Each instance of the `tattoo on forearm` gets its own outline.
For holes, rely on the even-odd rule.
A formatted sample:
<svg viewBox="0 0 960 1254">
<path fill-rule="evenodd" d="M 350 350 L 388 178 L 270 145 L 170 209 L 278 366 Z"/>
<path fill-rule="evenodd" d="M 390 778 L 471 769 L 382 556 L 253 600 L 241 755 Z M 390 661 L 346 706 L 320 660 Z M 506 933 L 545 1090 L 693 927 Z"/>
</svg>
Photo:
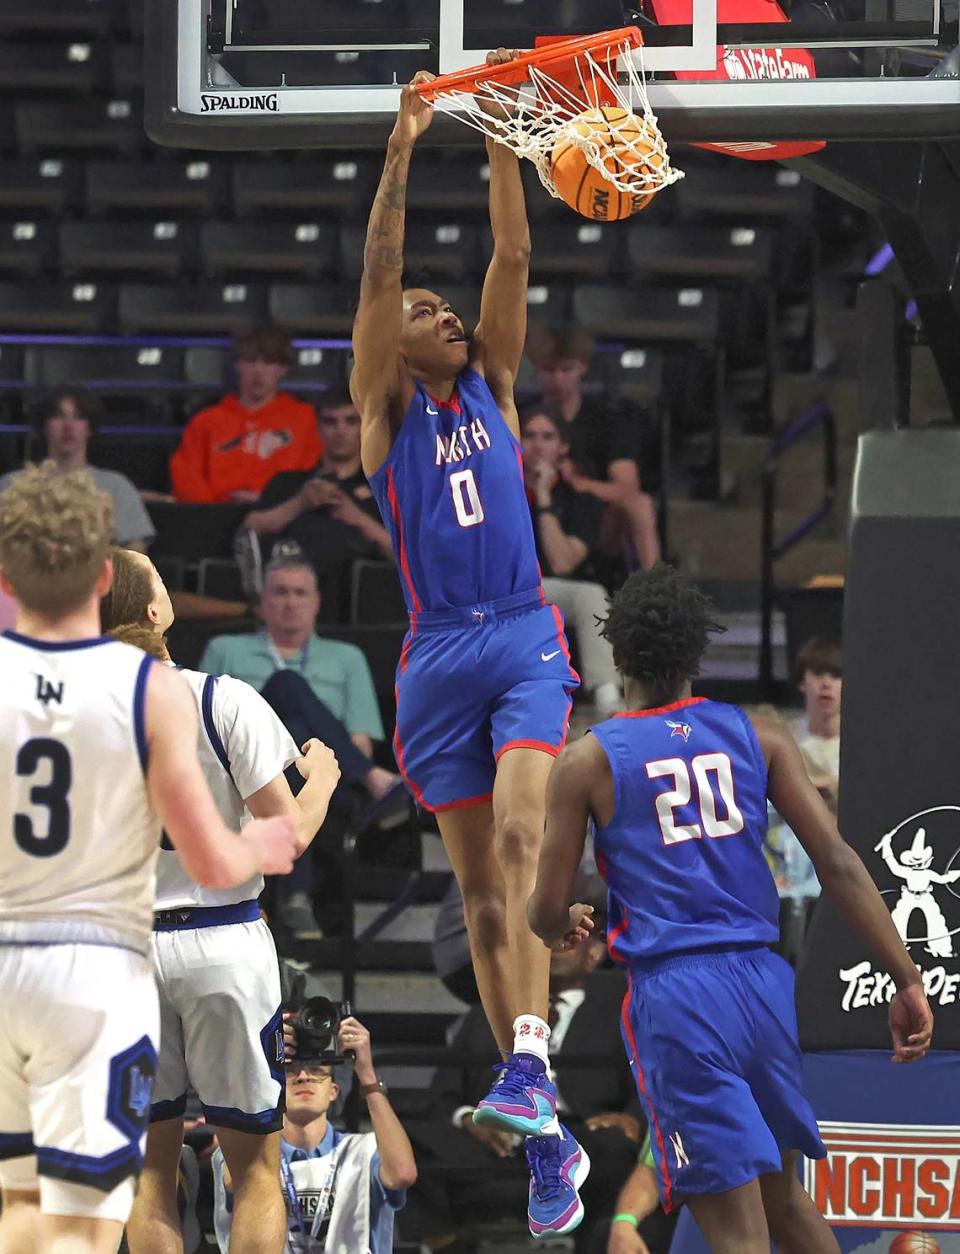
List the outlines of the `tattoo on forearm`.
<svg viewBox="0 0 960 1254">
<path fill-rule="evenodd" d="M 389 154 L 369 219 L 364 255 L 364 271 L 381 270 L 400 272 L 403 268 L 403 249 L 407 179 L 409 164 L 409 154 Z"/>
</svg>

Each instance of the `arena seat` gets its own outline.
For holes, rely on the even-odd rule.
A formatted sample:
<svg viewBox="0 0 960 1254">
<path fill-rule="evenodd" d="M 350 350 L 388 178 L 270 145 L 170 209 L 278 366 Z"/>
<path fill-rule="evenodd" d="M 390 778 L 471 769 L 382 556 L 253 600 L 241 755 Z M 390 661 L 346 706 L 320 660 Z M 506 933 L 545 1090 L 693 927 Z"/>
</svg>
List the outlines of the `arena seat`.
<svg viewBox="0 0 960 1254">
<path fill-rule="evenodd" d="M 407 624 L 408 616 L 396 567 L 392 561 L 358 560 L 353 563 L 351 570 L 351 590 L 350 623 L 355 626 L 391 624 Z"/>
<path fill-rule="evenodd" d="M 466 222 L 447 221 L 435 224 L 415 224 L 407 227 L 404 244 L 405 274 L 414 282 L 424 281 L 425 286 L 447 279 L 460 283 L 472 277 L 479 269 L 478 236 L 477 228 Z M 357 281 L 362 271 L 366 226 L 359 223 L 343 226 L 340 236 L 341 245 L 342 277 Z"/>
<path fill-rule="evenodd" d="M 567 322 L 571 315 L 572 290 L 570 285 L 554 279 L 549 283 L 533 281 L 529 284 L 527 294 L 528 320 L 555 325 Z"/>
<path fill-rule="evenodd" d="M 623 236 L 617 225 L 569 220 L 551 225 L 550 229 L 538 234 L 535 248 L 531 257 L 532 283 L 545 276 L 564 276 L 600 278 L 616 275 L 622 270 Z M 487 227 L 484 233 L 484 253 L 489 256 L 492 249 L 492 235 Z"/>
<path fill-rule="evenodd" d="M 311 347 L 295 347 L 295 362 L 283 380 L 283 388 L 297 394 L 304 394 L 304 398 L 322 404 L 322 393 L 346 386 L 348 369 L 348 350 L 326 349 Z"/>
<path fill-rule="evenodd" d="M 124 211 L 175 215 L 188 214 L 208 215 L 216 212 L 224 196 L 226 179 L 223 167 L 201 156 L 188 160 L 179 160 L 153 164 L 130 161 L 114 161 L 92 160 L 85 167 L 85 199 L 88 213 L 95 216 Z"/>
<path fill-rule="evenodd" d="M 38 213 L 59 216 L 78 203 L 82 167 L 79 162 L 50 157 L 41 159 L 3 160 L 0 182 L 0 215 L 22 218 Z"/>
<path fill-rule="evenodd" d="M 674 227 L 645 222 L 642 218 L 628 225 L 626 235 L 630 276 L 676 281 L 685 280 L 728 282 L 752 282 L 767 279 L 771 261 L 771 233 L 747 224 L 709 227 L 683 226 Z"/>
<path fill-rule="evenodd" d="M 812 212 L 814 186 L 792 170 L 767 162 L 714 162 L 690 165 L 684 178 L 671 191 L 678 217 L 705 221 L 734 218 L 755 223 L 807 217 Z"/>
<path fill-rule="evenodd" d="M 416 154 L 416 159 L 411 162 L 407 195 L 408 210 L 433 210 L 446 213 L 461 211 L 486 212 L 489 190 L 489 165 L 483 150 L 444 155 L 425 150 Z"/>
<path fill-rule="evenodd" d="M 664 386 L 664 355 L 661 350 L 645 346 L 641 348 L 629 348 L 606 352 L 598 355 L 599 377 L 605 390 L 640 405 L 653 406 L 660 401 Z"/>
<path fill-rule="evenodd" d="M 59 154 L 66 150 L 106 150 L 118 153 L 133 153 L 145 145 L 141 111 L 131 98 L 99 99 L 59 102 L 18 100 L 14 106 L 15 132 L 20 153 L 27 155 L 35 152 L 50 151 Z"/>
<path fill-rule="evenodd" d="M 143 90 L 144 76 L 144 62 L 142 42 L 132 43 L 113 42 L 109 50 L 109 81 L 114 92 L 121 95 L 138 93 Z"/>
<path fill-rule="evenodd" d="M 203 272 L 210 275 L 257 273 L 290 274 L 307 278 L 336 273 L 338 261 L 338 234 L 336 224 L 319 219 L 294 223 L 269 221 L 243 222 L 208 221 L 203 223 L 200 234 L 200 256 Z"/>
<path fill-rule="evenodd" d="M 181 434 L 180 428 L 164 427 L 143 431 L 138 426 L 114 422 L 102 425 L 91 447 L 91 459 L 100 467 L 117 471 L 127 476 L 139 488 L 159 492 L 169 492 L 169 458 L 176 447 Z"/>
<path fill-rule="evenodd" d="M 269 292 L 269 312 L 271 317 L 291 332 L 319 336 L 350 336 L 358 292 L 356 286 L 332 283 L 319 285 L 281 284 L 272 285 Z"/>
<path fill-rule="evenodd" d="M 356 215 L 359 206 L 371 202 L 381 163 L 372 154 L 345 152 L 328 154 L 315 153 L 291 162 L 237 160 L 232 167 L 233 206 L 238 218 L 267 212 L 284 217 L 323 214 L 330 210 Z"/>
<path fill-rule="evenodd" d="M 174 280 L 186 270 L 195 268 L 196 235 L 192 224 L 166 220 L 154 220 L 146 222 L 62 222 L 59 233 L 61 273 L 66 277 L 93 275 L 124 276 L 140 273 L 146 277 Z"/>
<path fill-rule="evenodd" d="M 15 1 L 0 6 L 0 35 L 5 37 L 15 33 L 24 33 L 33 36 L 40 32 L 59 33 L 103 37 L 108 34 L 118 14 L 112 0 L 92 4 L 89 0 L 31 0 L 27 5 Z"/>
<path fill-rule="evenodd" d="M 119 293 L 118 316 L 120 328 L 124 334 L 224 334 L 239 325 L 261 321 L 266 311 L 266 293 L 262 287 L 244 283 L 210 283 L 195 287 L 183 285 L 169 286 L 138 284 L 122 284 Z"/>
<path fill-rule="evenodd" d="M 0 223 L 0 274 L 24 276 L 37 276 L 52 268 L 56 253 L 56 231 L 53 223 L 45 220 L 22 219 Z"/>
<path fill-rule="evenodd" d="M 220 504 L 215 505 L 174 503 L 158 501 L 146 504 L 157 533 L 151 552 L 177 556 L 190 563 L 213 557 L 232 559 L 233 538 L 244 517 L 250 510 L 250 505 Z"/>
<path fill-rule="evenodd" d="M 65 385 L 83 386 L 96 393 L 109 413 L 122 413 L 127 422 L 170 422 L 171 401 L 183 388 L 183 350 L 165 345 L 113 346 L 39 345 L 27 347 L 24 357 L 24 375 L 30 385 L 47 389 Z"/>
<path fill-rule="evenodd" d="M 197 592 L 203 595 L 237 601 L 245 601 L 246 597 L 239 568 L 233 558 L 202 558 L 197 567 Z"/>
<path fill-rule="evenodd" d="M 698 286 L 677 289 L 631 288 L 620 286 L 580 285 L 574 289 L 573 310 L 575 320 L 596 335 L 636 341 L 691 342 L 709 345 L 716 340 L 719 328 L 717 292 L 709 288 Z"/>
<path fill-rule="evenodd" d="M 17 44 L 0 44 L 0 93 L 18 95 L 35 92 L 50 95 L 78 95 L 91 94 L 106 85 L 106 63 L 102 46 L 84 42 Z"/>
<path fill-rule="evenodd" d="M 112 325 L 116 297 L 114 289 L 105 284 L 81 282 L 61 282 L 0 283 L 0 331 L 21 333 L 44 332 L 91 334 L 107 332 Z"/>
</svg>

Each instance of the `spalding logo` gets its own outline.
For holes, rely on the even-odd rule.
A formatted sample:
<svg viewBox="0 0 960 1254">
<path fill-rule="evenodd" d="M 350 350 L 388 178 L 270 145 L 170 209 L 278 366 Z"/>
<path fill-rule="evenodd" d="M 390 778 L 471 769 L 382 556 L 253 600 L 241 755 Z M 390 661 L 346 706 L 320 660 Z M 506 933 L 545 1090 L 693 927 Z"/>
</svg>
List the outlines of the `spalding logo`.
<svg viewBox="0 0 960 1254">
<path fill-rule="evenodd" d="M 279 108 L 279 101 L 277 92 L 252 94 L 211 94 L 201 93 L 202 112 L 227 111 L 264 111 L 277 112 Z"/>
</svg>

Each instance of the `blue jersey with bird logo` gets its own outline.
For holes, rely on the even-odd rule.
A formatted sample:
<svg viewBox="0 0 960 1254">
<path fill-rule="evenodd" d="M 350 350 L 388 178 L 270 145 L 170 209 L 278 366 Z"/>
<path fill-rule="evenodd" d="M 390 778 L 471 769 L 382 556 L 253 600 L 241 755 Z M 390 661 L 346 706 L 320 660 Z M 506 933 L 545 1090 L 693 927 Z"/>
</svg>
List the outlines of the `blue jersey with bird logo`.
<svg viewBox="0 0 960 1254">
<path fill-rule="evenodd" d="M 540 589 L 540 572 L 523 473 L 521 447 L 503 416 L 483 376 L 469 367 L 460 373 L 451 401 L 441 403 L 418 384 L 388 458 L 369 480 L 393 544 L 407 606 L 412 616 L 487 603 Z"/>
<path fill-rule="evenodd" d="M 779 898 L 763 850 L 767 824 L 767 767 L 755 731 L 741 708 L 695 697 L 660 708 L 626 713 L 591 728 L 607 756 L 614 782 L 615 811 L 611 822 L 595 831 L 595 855 L 609 891 L 608 943 L 612 957 L 626 964 L 645 963 L 696 951 L 775 943 L 779 934 Z"/>
</svg>

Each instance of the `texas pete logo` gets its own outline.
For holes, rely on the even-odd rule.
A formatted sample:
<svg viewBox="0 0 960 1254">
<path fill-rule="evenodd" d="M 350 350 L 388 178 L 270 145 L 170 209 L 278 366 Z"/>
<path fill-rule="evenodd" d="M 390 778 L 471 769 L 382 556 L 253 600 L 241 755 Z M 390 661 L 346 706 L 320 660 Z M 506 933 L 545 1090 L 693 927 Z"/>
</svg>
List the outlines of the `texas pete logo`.
<svg viewBox="0 0 960 1254">
<path fill-rule="evenodd" d="M 201 112 L 231 111 L 236 112 L 277 112 L 279 108 L 279 98 L 276 92 L 266 93 L 201 93 Z"/>
<path fill-rule="evenodd" d="M 893 923 L 921 971 L 926 994 L 933 1005 L 952 1005 L 960 1001 L 960 851 L 960 806 L 947 805 L 929 808 L 908 817 L 881 837 L 873 849 L 878 861 L 870 866 L 891 912 Z M 866 959 L 838 972 L 843 989 L 841 1007 L 846 1012 L 890 1002 L 895 991 L 892 979 Z"/>
<path fill-rule="evenodd" d="M 804 1185 L 825 1217 L 835 1227 L 895 1228 L 922 1230 L 960 1230 L 960 1130 L 954 1127 L 930 1125 L 891 1125 L 824 1121 L 818 1126 L 828 1153 L 827 1159 L 804 1162 Z"/>
</svg>

